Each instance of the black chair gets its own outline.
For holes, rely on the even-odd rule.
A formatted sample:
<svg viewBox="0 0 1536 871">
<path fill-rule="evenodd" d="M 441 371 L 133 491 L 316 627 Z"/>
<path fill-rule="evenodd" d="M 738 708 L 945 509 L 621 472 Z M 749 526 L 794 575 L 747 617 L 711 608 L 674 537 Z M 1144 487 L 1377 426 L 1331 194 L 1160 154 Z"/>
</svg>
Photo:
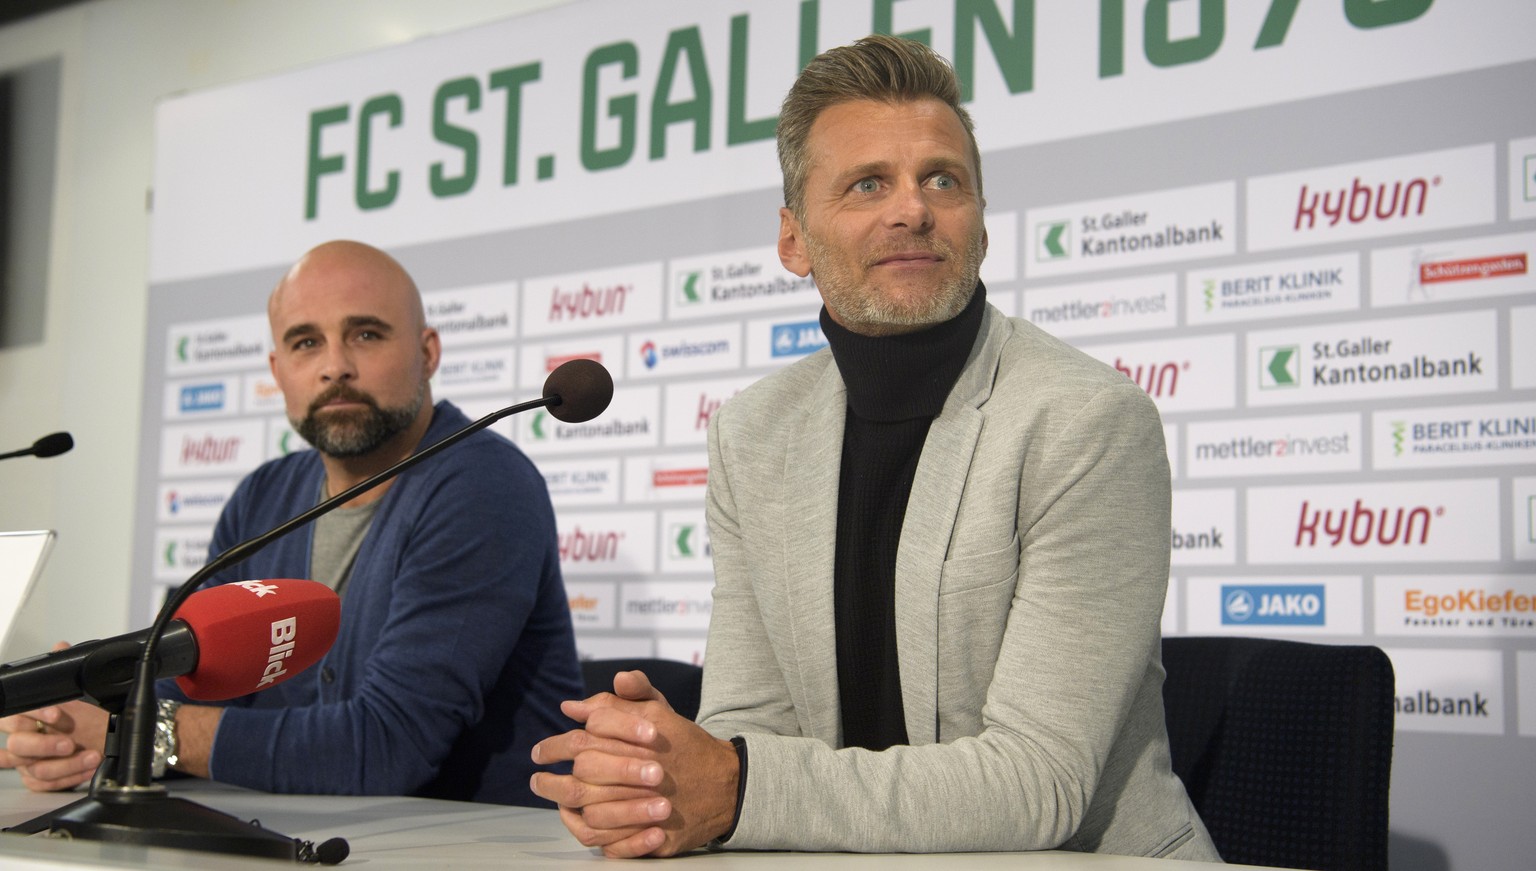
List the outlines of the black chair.
<svg viewBox="0 0 1536 871">
<path fill-rule="evenodd" d="M 1173 765 L 1226 862 L 1335 871 L 1383 871 L 1387 868 L 1388 802 L 1394 722 L 1394 673 L 1388 656 L 1374 646 L 1334 646 L 1264 638 L 1164 638 L 1162 652 L 1166 675 L 1164 698 Z"/>
<path fill-rule="evenodd" d="M 673 660 L 646 658 L 621 659 L 583 660 L 581 664 L 585 686 L 589 694 L 613 691 L 613 678 L 618 672 L 634 670 L 644 671 L 654 686 L 663 693 L 675 712 L 691 720 L 696 719 L 699 707 L 702 677 L 702 668 L 696 665 Z"/>
</svg>

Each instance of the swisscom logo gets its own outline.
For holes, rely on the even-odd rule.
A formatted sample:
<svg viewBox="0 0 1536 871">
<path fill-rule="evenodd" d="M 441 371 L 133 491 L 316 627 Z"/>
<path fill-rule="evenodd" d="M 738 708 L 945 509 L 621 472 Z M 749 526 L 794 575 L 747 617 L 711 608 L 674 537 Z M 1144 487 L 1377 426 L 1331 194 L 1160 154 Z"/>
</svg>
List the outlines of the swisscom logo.
<svg viewBox="0 0 1536 871">
<path fill-rule="evenodd" d="M 1326 626 L 1326 591 L 1324 585 L 1222 585 L 1222 614 L 1221 621 L 1223 625 L 1268 626 Z"/>
</svg>

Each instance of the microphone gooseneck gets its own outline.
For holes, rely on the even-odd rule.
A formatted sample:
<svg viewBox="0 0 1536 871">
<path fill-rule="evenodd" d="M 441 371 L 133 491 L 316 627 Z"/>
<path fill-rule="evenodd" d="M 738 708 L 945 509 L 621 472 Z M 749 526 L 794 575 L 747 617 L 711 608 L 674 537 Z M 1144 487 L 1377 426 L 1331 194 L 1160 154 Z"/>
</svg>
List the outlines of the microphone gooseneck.
<svg viewBox="0 0 1536 871">
<path fill-rule="evenodd" d="M 612 379 L 601 365 L 589 360 L 575 360 L 558 367 L 547 379 L 543 397 L 495 411 L 369 478 L 260 535 L 230 547 L 198 570 L 167 599 L 144 639 L 117 733 L 121 752 L 114 776 L 105 778 L 88 797 L 43 818 L 32 820 L 11 830 L 64 832 L 73 837 L 321 863 L 339 862 L 348 854 L 345 840 L 333 839 L 315 847 L 189 801 L 170 797 L 162 785 L 152 783 L 153 733 L 157 710 L 155 684 L 160 662 L 159 645 L 174 615 L 207 578 L 250 557 L 275 540 L 503 418 L 532 408 L 547 407 L 561 420 L 580 423 L 601 413 L 612 399 Z M 228 680 L 209 680 L 210 687 L 232 685 Z"/>
</svg>

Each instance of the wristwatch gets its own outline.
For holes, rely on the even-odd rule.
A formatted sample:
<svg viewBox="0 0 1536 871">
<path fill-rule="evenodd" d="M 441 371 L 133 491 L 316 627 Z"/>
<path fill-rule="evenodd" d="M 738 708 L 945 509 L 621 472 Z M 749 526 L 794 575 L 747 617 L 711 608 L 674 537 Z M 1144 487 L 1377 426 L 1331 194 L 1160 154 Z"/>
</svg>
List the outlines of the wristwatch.
<svg viewBox="0 0 1536 871">
<path fill-rule="evenodd" d="M 173 700 L 159 700 L 153 744 L 152 777 L 157 778 L 163 777 L 169 767 L 175 767 L 179 761 L 179 743 L 176 722 L 177 712 L 183 703 Z"/>
</svg>

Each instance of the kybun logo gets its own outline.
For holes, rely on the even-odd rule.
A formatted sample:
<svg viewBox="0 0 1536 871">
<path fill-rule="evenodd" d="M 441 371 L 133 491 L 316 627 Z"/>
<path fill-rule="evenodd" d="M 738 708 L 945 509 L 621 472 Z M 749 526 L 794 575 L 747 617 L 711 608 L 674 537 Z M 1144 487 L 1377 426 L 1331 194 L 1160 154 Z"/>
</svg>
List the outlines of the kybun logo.
<svg viewBox="0 0 1536 871">
<path fill-rule="evenodd" d="M 1444 507 L 1432 509 L 1426 505 L 1370 507 L 1357 497 L 1350 506 L 1312 508 L 1309 500 L 1302 500 L 1294 542 L 1295 548 L 1339 547 L 1360 548 L 1374 545 L 1406 547 L 1428 545 L 1433 518 L 1444 516 Z"/>
</svg>

